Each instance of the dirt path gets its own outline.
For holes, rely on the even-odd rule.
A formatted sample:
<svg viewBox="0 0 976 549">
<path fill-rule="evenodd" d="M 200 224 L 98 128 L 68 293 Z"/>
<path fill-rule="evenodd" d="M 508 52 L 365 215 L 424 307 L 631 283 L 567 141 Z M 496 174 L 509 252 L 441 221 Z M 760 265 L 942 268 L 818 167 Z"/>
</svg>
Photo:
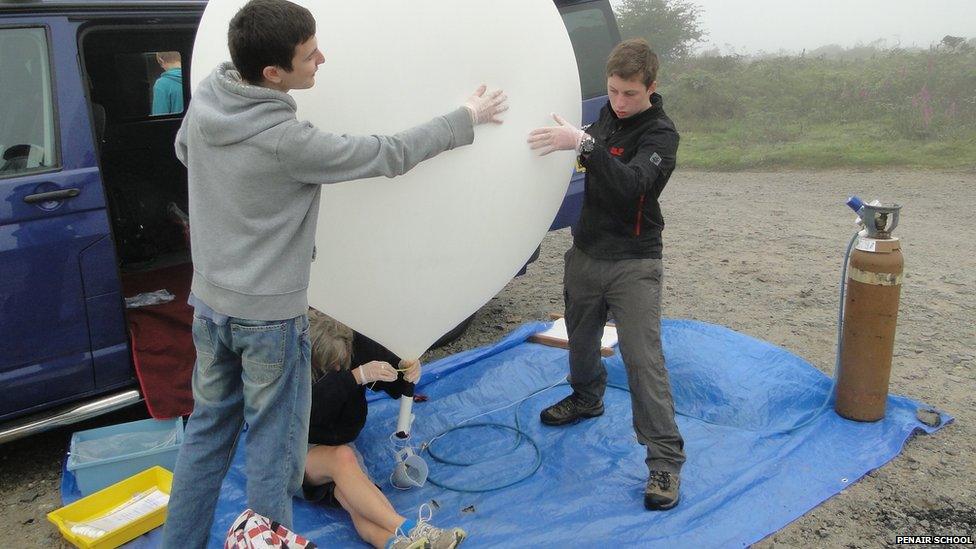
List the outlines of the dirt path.
<svg viewBox="0 0 976 549">
<path fill-rule="evenodd" d="M 668 225 L 665 234 L 665 316 L 715 322 L 785 347 L 828 373 L 832 371 L 839 272 L 844 248 L 853 230 L 853 214 L 842 204 L 850 193 L 905 205 L 897 235 L 902 237 L 906 268 L 890 390 L 929 403 L 955 416 L 956 422 L 935 435 L 915 437 L 896 459 L 757 545 L 761 547 L 873 547 L 893 543 L 895 535 L 976 535 L 976 332 L 976 229 L 968 222 L 976 202 L 976 170 L 964 173 L 889 172 L 677 173 L 661 199 Z M 60 463 L 72 430 L 134 419 L 140 412 L 127 411 L 78 426 L 36 436 L 0 447 L 0 527 L 18 547 L 58 546 L 62 541 L 43 515 L 57 506 Z M 493 341 L 522 322 L 546 318 L 548 312 L 561 310 L 562 255 L 572 240 L 567 230 L 548 235 L 539 260 L 480 311 L 467 334 L 457 342 L 428 356 L 427 360 Z"/>
</svg>

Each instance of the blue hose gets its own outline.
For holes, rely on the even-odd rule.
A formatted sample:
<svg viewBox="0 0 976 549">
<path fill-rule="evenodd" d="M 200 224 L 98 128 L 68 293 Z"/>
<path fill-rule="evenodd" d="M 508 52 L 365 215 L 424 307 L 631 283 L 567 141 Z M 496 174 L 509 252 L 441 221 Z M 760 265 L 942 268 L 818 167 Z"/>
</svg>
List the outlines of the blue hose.
<svg viewBox="0 0 976 549">
<path fill-rule="evenodd" d="M 523 439 L 531 444 L 535 453 L 535 461 L 529 470 L 513 480 L 495 485 L 474 488 L 448 484 L 428 476 L 427 481 L 435 486 L 445 489 L 465 493 L 482 493 L 495 491 L 512 486 L 534 475 L 542 465 L 542 453 L 538 443 L 521 428 L 521 422 L 519 414 L 522 404 L 531 398 L 559 386 L 568 385 L 567 381 L 561 381 L 557 383 L 536 391 L 514 403 L 475 416 L 441 432 L 422 445 L 422 451 L 426 450 L 432 459 L 439 463 L 456 466 L 472 466 L 499 458 L 510 454 L 520 447 Z M 434 450 L 434 442 L 447 434 L 458 430 L 476 427 L 488 427 L 512 431 L 516 432 L 516 439 L 513 445 L 499 452 L 471 461 L 454 460 L 445 457 Z M 493 413 L 512 406 L 516 405 L 515 414 L 515 426 L 493 422 L 486 422 L 470 424 L 465 423 L 472 419 Z M 629 387 L 623 386 L 608 383 L 607 387 L 623 390 L 629 393 Z"/>
<path fill-rule="evenodd" d="M 516 484 L 532 476 L 541 467 L 542 459 L 542 453 L 537 442 L 522 429 L 519 414 L 521 404 L 533 397 L 559 385 L 565 384 L 565 382 L 558 383 L 534 392 L 514 403 L 473 416 L 452 427 L 441 432 L 422 445 L 421 451 L 426 450 L 432 459 L 440 463 L 457 466 L 471 466 L 492 460 L 515 451 L 521 444 L 523 439 L 527 440 L 533 447 L 535 454 L 535 460 L 530 470 L 513 480 L 493 486 L 472 488 L 448 484 L 437 480 L 428 475 L 427 481 L 434 485 L 441 488 L 464 493 L 481 493 L 499 490 Z M 501 452 L 472 461 L 451 460 L 442 456 L 434 450 L 433 443 L 447 434 L 458 430 L 477 427 L 487 427 L 512 431 L 516 433 L 515 444 Z M 486 422 L 470 424 L 466 423 L 473 419 L 499 411 L 512 406 L 516 405 L 515 416 L 515 426 L 492 422 Z"/>
<path fill-rule="evenodd" d="M 771 434 L 781 434 L 793 432 L 807 425 L 815 419 L 821 416 L 829 404 L 836 388 L 841 356 L 843 336 L 844 307 L 846 291 L 847 272 L 851 251 L 858 238 L 859 232 L 855 232 L 849 242 L 845 252 L 840 282 L 837 327 L 837 339 L 834 368 L 831 385 L 825 398 L 820 408 L 807 419 L 786 429 L 770 431 Z"/>
</svg>

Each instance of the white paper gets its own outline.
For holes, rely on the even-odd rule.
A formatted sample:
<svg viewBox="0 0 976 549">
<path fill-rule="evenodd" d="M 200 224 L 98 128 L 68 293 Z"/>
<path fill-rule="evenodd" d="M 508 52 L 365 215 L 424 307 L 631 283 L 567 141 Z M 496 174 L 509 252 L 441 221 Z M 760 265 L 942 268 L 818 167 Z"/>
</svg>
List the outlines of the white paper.
<svg viewBox="0 0 976 549">
<path fill-rule="evenodd" d="M 109 514 L 97 519 L 75 524 L 70 528 L 74 532 L 90 538 L 96 539 L 108 533 L 121 528 L 167 505 L 170 496 L 156 488 L 154 488 L 144 493 L 138 494 L 131 500 L 112 510 Z"/>
<path fill-rule="evenodd" d="M 553 322 L 552 327 L 537 334 L 563 340 L 568 341 L 568 333 L 564 317 Z M 611 348 L 617 344 L 618 340 L 616 326 L 605 326 L 601 341 L 601 348 Z"/>
<path fill-rule="evenodd" d="M 857 242 L 856 249 L 869 252 L 874 252 L 876 249 L 876 245 L 877 241 L 875 239 L 859 237 Z"/>
</svg>

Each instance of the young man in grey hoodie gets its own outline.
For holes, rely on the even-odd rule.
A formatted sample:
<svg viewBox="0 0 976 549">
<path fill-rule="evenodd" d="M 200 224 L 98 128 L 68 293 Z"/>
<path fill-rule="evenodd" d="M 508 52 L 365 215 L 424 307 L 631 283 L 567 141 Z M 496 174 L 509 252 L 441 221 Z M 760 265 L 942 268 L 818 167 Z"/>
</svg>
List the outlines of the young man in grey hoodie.
<svg viewBox="0 0 976 549">
<path fill-rule="evenodd" d="M 312 88 L 318 65 L 325 61 L 315 38 L 315 20 L 307 9 L 283 0 L 251 0 L 231 20 L 228 37 L 232 63 L 222 64 L 198 86 L 175 142 L 177 156 L 188 168 L 191 245 L 194 271 L 190 301 L 196 310 L 192 330 L 197 356 L 192 382 L 194 405 L 177 461 L 162 546 L 169 548 L 205 547 L 221 483 L 228 469 L 244 422 L 248 424 L 246 458 L 248 507 L 291 528 L 293 495 L 301 487 L 306 451 L 310 401 L 310 360 L 307 291 L 322 184 L 379 176 L 395 177 L 441 152 L 474 142 L 474 125 L 500 121 L 496 116 L 507 108 L 501 91 L 487 93 L 482 85 L 462 107 L 392 136 L 351 136 L 330 134 L 296 118 L 297 105 L 288 90 Z"/>
</svg>

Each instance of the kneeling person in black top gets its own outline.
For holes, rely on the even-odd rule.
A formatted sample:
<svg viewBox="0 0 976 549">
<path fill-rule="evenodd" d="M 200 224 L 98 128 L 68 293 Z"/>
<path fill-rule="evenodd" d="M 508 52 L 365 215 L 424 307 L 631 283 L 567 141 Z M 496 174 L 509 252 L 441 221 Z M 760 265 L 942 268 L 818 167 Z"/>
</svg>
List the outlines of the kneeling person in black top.
<svg viewBox="0 0 976 549">
<path fill-rule="evenodd" d="M 402 361 L 387 349 L 316 310 L 309 309 L 309 334 L 312 347 L 312 401 L 309 428 L 309 446 L 302 489 L 305 499 L 339 505 L 349 512 L 356 530 L 365 541 L 378 548 L 413 549 L 427 548 L 454 549 L 467 535 L 461 528 L 446 530 L 431 526 L 422 515 L 415 522 L 399 515 L 388 500 L 370 478 L 362 458 L 353 444 L 365 424 L 367 414 L 366 387 L 387 392 L 392 397 L 399 398 L 408 384 L 414 383 L 420 379 L 420 363 Z M 391 365 L 398 364 L 399 370 Z"/>
</svg>

